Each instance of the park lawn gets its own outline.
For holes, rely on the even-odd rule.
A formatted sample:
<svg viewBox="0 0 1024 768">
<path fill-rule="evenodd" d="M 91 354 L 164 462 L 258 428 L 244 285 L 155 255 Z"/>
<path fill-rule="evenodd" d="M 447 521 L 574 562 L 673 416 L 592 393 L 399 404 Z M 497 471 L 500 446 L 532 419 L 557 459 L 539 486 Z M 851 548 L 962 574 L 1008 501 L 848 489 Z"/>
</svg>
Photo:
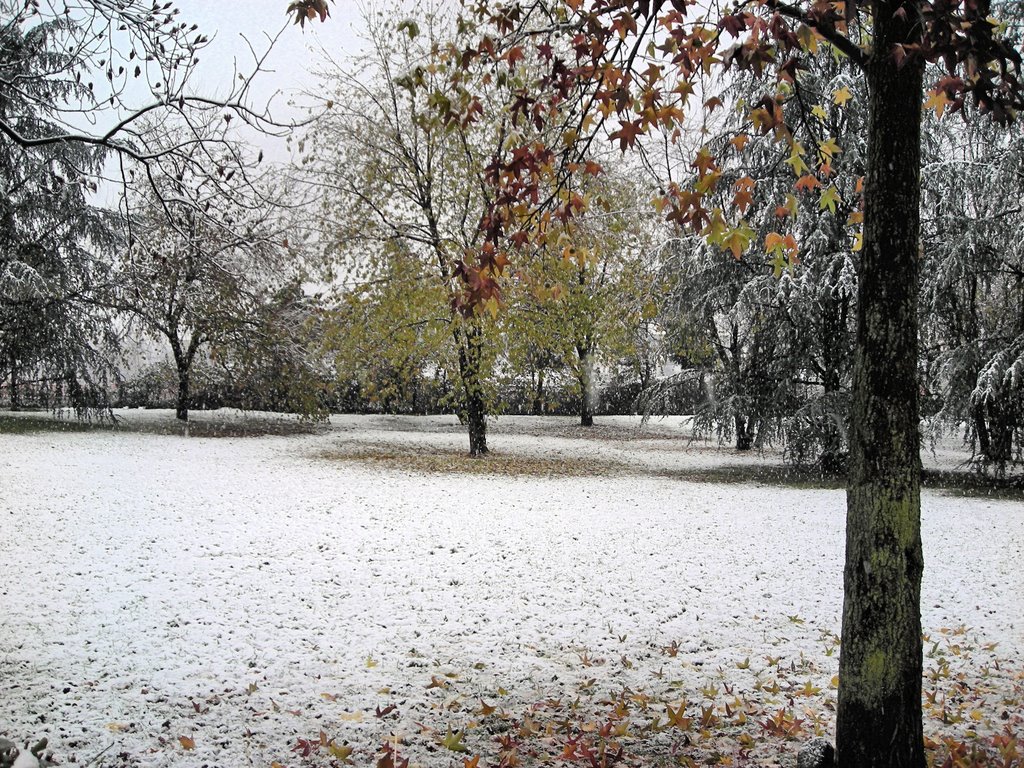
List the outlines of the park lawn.
<svg viewBox="0 0 1024 768">
<path fill-rule="evenodd" d="M 782 483 L 780 458 L 687 439 L 684 420 L 603 419 L 593 432 L 560 418 L 503 417 L 491 424 L 491 458 L 465 459 L 466 436 L 453 417 L 342 416 L 312 430 L 269 415 L 198 413 L 189 437 L 178 433 L 168 412 L 124 411 L 119 428 L 55 429 L 39 417 L 3 416 L 21 426 L 0 435 L 0 735 L 21 742 L 46 736 L 61 763 L 145 766 L 408 765 L 792 765 L 803 741 L 832 732 L 841 612 L 844 493 L 832 483 Z M 983 754 L 981 765 L 1021 765 L 1013 737 L 1024 732 L 1024 509 L 1019 501 L 926 490 L 923 497 L 926 732 L 934 765 Z M 945 470 L 958 461 L 955 445 L 924 458 Z"/>
</svg>

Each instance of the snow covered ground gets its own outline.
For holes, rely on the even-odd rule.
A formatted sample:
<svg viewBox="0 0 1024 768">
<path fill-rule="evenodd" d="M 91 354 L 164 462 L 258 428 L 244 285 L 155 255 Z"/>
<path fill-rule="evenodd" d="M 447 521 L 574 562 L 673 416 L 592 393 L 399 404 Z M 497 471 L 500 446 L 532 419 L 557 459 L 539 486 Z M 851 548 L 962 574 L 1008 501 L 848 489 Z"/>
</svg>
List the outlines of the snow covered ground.
<svg viewBox="0 0 1024 768">
<path fill-rule="evenodd" d="M 160 434 L 144 429 L 0 433 L 0 735 L 21 741 L 46 735 L 61 762 L 153 766 L 297 765 L 319 757 L 292 748 L 322 732 L 355 750 L 334 759 L 372 765 L 379 735 L 467 729 L 470 752 L 489 705 L 517 712 L 532 702 L 597 690 L 673 689 L 681 702 L 714 701 L 715 686 L 753 692 L 769 679 L 797 680 L 826 689 L 837 670 L 845 496 L 841 491 L 682 481 L 675 470 L 777 461 L 682 439 L 679 420 L 656 421 L 640 432 L 636 420 L 616 419 L 590 437 L 562 419 L 501 418 L 489 436 L 494 453 L 615 469 L 576 477 L 425 473 L 359 457 L 359 447 L 395 446 L 426 453 L 464 450 L 466 435 L 452 418 L 334 417 L 330 426 L 307 434 L 204 438 Z M 1017 502 L 957 497 L 926 490 L 922 504 L 926 563 L 922 602 L 925 630 L 946 647 L 968 647 L 974 665 L 1000 663 L 993 696 L 1004 701 L 1024 665 L 1024 506 Z M 464 765 L 450 749 L 409 752 L 420 765 Z M 171 422 L 167 412 L 126 411 L 128 428 Z M 197 414 L 199 421 L 229 418 L 222 414 Z"/>
</svg>

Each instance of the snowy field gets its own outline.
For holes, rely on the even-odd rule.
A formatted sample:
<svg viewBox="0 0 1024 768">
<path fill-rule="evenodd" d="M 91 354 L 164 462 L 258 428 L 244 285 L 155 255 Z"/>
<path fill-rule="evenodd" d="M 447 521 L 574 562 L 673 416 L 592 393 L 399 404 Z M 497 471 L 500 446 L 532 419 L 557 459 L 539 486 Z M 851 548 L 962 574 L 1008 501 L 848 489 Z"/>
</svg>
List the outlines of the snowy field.
<svg viewBox="0 0 1024 768">
<path fill-rule="evenodd" d="M 389 754 L 425 766 L 472 766 L 471 755 L 517 753 L 523 766 L 542 762 L 546 743 L 567 750 L 553 724 L 578 719 L 564 733 L 587 735 L 587 718 L 606 718 L 638 764 L 661 765 L 690 751 L 703 757 L 730 744 L 758 765 L 789 764 L 801 738 L 829 730 L 838 657 L 844 509 L 842 490 L 686 480 L 692 470 L 778 461 L 684 439 L 678 418 L 640 426 L 631 418 L 608 419 L 590 436 L 565 419 L 502 418 L 492 425 L 490 443 L 496 457 L 510 459 L 503 474 L 457 471 L 467 438 L 450 418 L 340 417 L 311 433 L 205 437 L 158 434 L 156 426 L 173 421 L 167 412 L 125 411 L 126 429 L 71 431 L 25 429 L 0 437 L 0 735 L 20 742 L 45 736 L 61 763 L 156 766 L 376 765 Z M 922 605 L 933 688 L 951 713 L 967 713 L 948 733 L 978 739 L 1019 723 L 1024 639 L 1024 504 L 926 491 L 922 502 L 926 561 Z M 750 733 L 779 737 L 771 746 L 747 745 L 737 711 L 745 708 L 753 722 L 777 715 Z M 404 455 L 443 459 L 451 453 L 454 471 L 427 471 Z M 222 414 L 197 414 L 199 425 L 238 421 Z M 673 705 L 702 722 L 672 723 Z M 487 746 L 513 734 L 522 746 Z M 785 712 L 802 721 L 788 736 Z"/>
</svg>

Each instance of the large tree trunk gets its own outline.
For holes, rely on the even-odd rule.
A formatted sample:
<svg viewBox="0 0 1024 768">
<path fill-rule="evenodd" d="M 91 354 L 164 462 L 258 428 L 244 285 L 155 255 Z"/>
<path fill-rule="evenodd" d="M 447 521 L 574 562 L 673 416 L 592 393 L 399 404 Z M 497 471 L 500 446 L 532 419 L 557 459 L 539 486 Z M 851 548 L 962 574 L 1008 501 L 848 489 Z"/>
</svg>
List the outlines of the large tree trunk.
<svg viewBox="0 0 1024 768">
<path fill-rule="evenodd" d="M 917 309 L 919 242 L 920 111 L 923 95 L 921 60 L 908 58 L 901 69 L 891 55 L 895 44 L 913 42 L 917 12 L 909 7 L 904 20 L 894 15 L 900 2 L 875 3 L 874 45 L 868 66 L 870 109 L 863 248 L 859 282 L 858 322 L 854 369 L 842 634 L 837 721 L 837 757 L 840 768 L 925 767 L 922 727 L 922 655 L 920 592 L 923 561 L 920 531 L 920 471 L 917 360 Z"/>
<path fill-rule="evenodd" d="M 465 404 L 465 415 L 471 456 L 479 456 L 488 453 L 486 434 L 486 417 L 487 413 L 482 384 L 482 331 L 478 326 L 470 322 L 461 328 L 456 328 L 455 332 L 461 377 L 463 385 Z"/>
</svg>

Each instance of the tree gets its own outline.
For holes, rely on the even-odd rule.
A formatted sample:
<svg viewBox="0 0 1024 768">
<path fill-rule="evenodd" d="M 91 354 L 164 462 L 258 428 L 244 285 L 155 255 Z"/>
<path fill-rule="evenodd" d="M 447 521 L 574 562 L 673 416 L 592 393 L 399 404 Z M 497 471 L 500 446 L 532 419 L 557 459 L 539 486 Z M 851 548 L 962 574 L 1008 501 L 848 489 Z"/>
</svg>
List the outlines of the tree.
<svg viewBox="0 0 1024 768">
<path fill-rule="evenodd" d="M 251 170 L 236 157 L 227 158 L 228 166 L 212 167 L 201 148 L 217 141 L 197 130 L 213 116 L 226 121 L 234 118 L 267 133 L 287 128 L 247 102 L 252 76 L 241 77 L 225 99 L 213 99 L 192 93 L 189 82 L 207 38 L 181 19 L 173 3 L 154 4 L 140 0 L 70 0 L 59 5 L 21 0 L 0 0 L 0 181 L 3 185 L 4 244 L 0 272 L 0 305 L 5 365 L 16 400 L 20 377 L 31 375 L 44 387 L 58 387 L 77 404 L 101 404 L 116 363 L 116 337 L 108 312 L 97 304 L 97 293 L 105 289 L 110 254 L 120 235 L 115 215 L 90 203 L 105 170 L 119 160 L 122 175 L 138 174 L 140 180 L 164 176 L 161 167 L 188 167 L 191 174 L 206 173 L 211 186 L 217 186 L 229 172 L 244 178 Z M 176 118 L 193 131 L 179 135 L 179 142 L 157 146 L 153 128 Z M 181 200 L 200 212 L 205 213 L 202 199 Z M 255 54 L 254 75 L 264 59 Z"/>
<path fill-rule="evenodd" d="M 938 403 L 937 422 L 966 427 L 965 437 L 975 451 L 980 465 L 1001 474 L 1021 448 L 1024 419 L 1024 399 L 1019 372 L 1024 364 L 1024 315 L 1018 310 L 1024 300 L 1024 258 L 1020 244 L 1024 218 L 1020 209 L 1021 176 L 1024 146 L 1019 136 L 1008 136 L 983 123 L 946 118 L 932 121 L 925 146 L 924 219 L 925 262 L 921 310 L 926 386 Z"/>
<path fill-rule="evenodd" d="M 498 80 L 476 83 L 484 92 L 472 96 L 465 84 L 449 81 L 450 68 L 432 59 L 451 20 L 429 15 L 395 24 L 393 11 L 370 19 L 370 51 L 347 68 L 330 73 L 334 80 L 332 110 L 316 125 L 315 182 L 324 192 L 325 228 L 340 274 L 363 283 L 368 290 L 357 289 L 365 299 L 395 295 L 391 291 L 374 289 L 404 261 L 416 279 L 430 283 L 414 293 L 417 299 L 432 298 L 431 306 L 399 296 L 386 313 L 388 335 L 402 339 L 404 329 L 420 329 L 435 340 L 434 327 L 441 324 L 449 340 L 450 381 L 456 382 L 460 394 L 457 408 L 467 427 L 471 455 L 487 453 L 486 418 L 489 408 L 489 370 L 495 355 L 493 314 L 497 311 L 497 289 L 489 286 L 487 275 L 501 273 L 504 264 L 497 255 L 482 272 L 465 264 L 464 254 L 488 247 L 478 224 L 492 203 L 484 175 L 487 164 L 506 153 L 513 127 L 500 114 L 487 121 L 450 122 L 438 116 L 438 109 L 468 109 L 476 115 L 489 100 L 499 104 L 507 95 L 512 83 Z M 463 280 L 475 280 L 481 291 L 471 302 L 461 294 Z M 476 311 L 486 305 L 490 311 Z"/>
<path fill-rule="evenodd" d="M 516 95 L 516 112 L 521 118 L 577 131 L 568 153 L 587 148 L 613 118 L 617 123 L 607 135 L 624 149 L 636 146 L 638 137 L 656 130 L 681 131 L 691 96 L 699 92 L 706 111 L 720 104 L 711 75 L 733 69 L 775 74 L 776 82 L 762 100 L 746 105 L 753 130 L 772 134 L 792 153 L 803 155 L 782 112 L 804 58 L 823 45 L 849 58 L 868 87 L 868 113 L 850 441 L 842 643 L 837 730 L 838 761 L 843 767 L 924 766 L 921 706 L 922 668 L 920 586 L 923 563 L 920 530 L 920 450 L 917 370 L 920 213 L 920 140 L 926 64 L 941 66 L 943 73 L 928 102 L 961 110 L 968 98 L 999 122 L 1007 122 L 1024 102 L 1020 53 L 1000 38 L 985 0 L 939 5 L 926 0 L 873 0 L 862 5 L 853 2 L 742 0 L 723 10 L 685 1 L 620 3 L 607 0 L 494 4 L 481 0 L 462 23 L 478 23 L 480 43 L 451 55 L 466 66 L 512 67 L 530 44 L 551 64 L 546 74 Z M 552 147 L 527 146 L 516 164 L 496 164 L 490 177 L 503 193 L 483 225 L 491 250 L 506 232 L 521 229 L 522 216 L 517 207 L 534 199 L 553 174 L 566 186 L 571 163 L 545 162 Z M 713 217 L 705 204 L 722 173 L 709 150 L 694 158 L 695 183 L 666 188 L 665 202 L 670 220 L 706 233 Z M 743 220 L 708 233 L 728 239 L 743 236 Z M 827 178 L 827 158 L 820 157 L 809 175 Z M 573 205 L 558 202 L 555 210 L 571 218 Z M 292 3 L 299 10 L 324 0 Z M 582 117 L 567 105 L 583 102 Z M 476 296 L 480 287 L 469 285 L 466 294 Z"/>
<path fill-rule="evenodd" d="M 572 231 L 518 262 L 512 285 L 506 290 L 509 345 L 514 368 L 523 364 L 535 370 L 538 388 L 542 390 L 544 370 L 561 369 L 571 371 L 581 426 L 591 427 L 599 397 L 599 373 L 602 368 L 636 352 L 641 324 L 654 318 L 661 298 L 659 272 L 655 259 L 658 229 L 649 211 L 641 211 L 636 202 L 645 197 L 640 186 L 610 174 L 587 184 L 586 193 L 592 200 L 591 214 L 577 220 Z"/>
<path fill-rule="evenodd" d="M 6 380 L 11 407 L 19 407 L 26 386 L 35 386 L 38 401 L 54 407 L 67 401 L 79 408 L 105 405 L 108 383 L 116 376 L 117 339 L 108 313 L 92 302 L 95 291 L 107 284 L 109 270 L 105 259 L 118 242 L 117 218 L 89 203 L 94 186 L 90 178 L 99 172 L 105 158 L 104 149 L 80 144 L 51 144 L 25 149 L 0 133 L 0 296 L 0 381 Z M 0 27 L 0 126 L 14 126 L 27 137 L 38 137 L 58 130 L 52 115 L 36 106 L 67 94 L 68 86 L 50 83 L 44 73 L 60 59 L 48 60 L 39 50 L 47 45 L 46 30 L 25 31 L 10 15 L 10 9 L 2 6 L 4 23 Z"/>
<path fill-rule="evenodd" d="M 738 450 L 783 440 L 789 459 L 801 461 L 819 460 L 824 471 L 842 471 L 852 362 L 857 256 L 847 224 L 860 221 L 856 186 L 864 166 L 864 111 L 853 94 L 864 95 L 847 63 L 828 56 L 809 59 L 783 112 L 798 147 L 814 146 L 830 166 L 828 188 L 809 173 L 804 157 L 797 151 L 782 162 L 773 137 L 751 136 L 741 104 L 756 100 L 761 84 L 751 76 L 737 77 L 725 100 L 715 137 L 706 142 L 720 156 L 726 147 L 743 144 L 744 152 L 725 161 L 713 200 L 713 232 L 676 241 L 668 267 L 674 282 L 670 326 L 682 371 L 674 380 L 687 386 L 696 378 L 703 380 L 708 394 L 696 407 L 694 425 L 698 431 L 734 438 Z M 663 180 L 690 168 L 685 148 L 678 147 L 673 168 L 651 170 Z M 748 228 L 730 236 L 724 220 L 743 217 Z M 658 384 L 656 395 L 673 385 L 671 380 Z M 794 172 L 802 179 L 794 190 Z M 776 230 L 789 228 L 785 237 Z"/>
<path fill-rule="evenodd" d="M 129 230 L 128 245 L 119 261 L 109 305 L 137 318 L 146 332 L 165 338 L 170 347 L 177 375 L 176 418 L 187 422 L 191 398 L 191 369 L 199 353 L 219 350 L 223 357 L 229 348 L 251 346 L 267 350 L 265 329 L 259 326 L 268 297 L 295 279 L 282 226 L 275 214 L 281 206 L 266 192 L 255 200 L 248 194 L 257 189 L 252 179 L 241 181 L 238 187 L 231 187 L 230 171 L 223 172 L 224 182 L 211 186 L 204 164 L 192 157 L 164 175 L 152 175 L 139 192 L 125 198 Z M 192 145 L 216 167 L 223 168 L 243 152 L 219 134 L 215 142 Z M 211 144 L 230 147 L 222 158 L 211 151 Z M 172 129 L 164 140 L 176 144 L 176 133 Z M 194 202 L 202 200 L 202 210 Z M 216 218 L 206 211 L 216 210 Z"/>
</svg>

